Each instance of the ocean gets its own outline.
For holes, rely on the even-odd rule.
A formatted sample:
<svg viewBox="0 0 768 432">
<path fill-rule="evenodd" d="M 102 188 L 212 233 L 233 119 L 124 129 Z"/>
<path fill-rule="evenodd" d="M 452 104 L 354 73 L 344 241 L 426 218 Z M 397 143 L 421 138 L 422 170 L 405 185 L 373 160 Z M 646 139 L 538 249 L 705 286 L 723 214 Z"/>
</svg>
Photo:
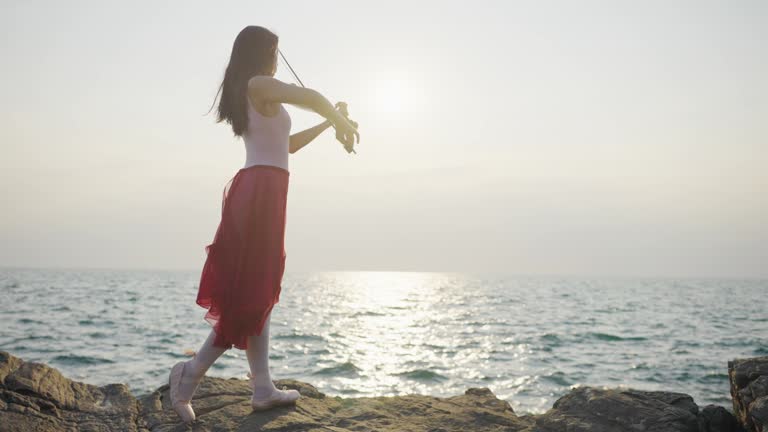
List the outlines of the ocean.
<svg viewBox="0 0 768 432">
<path fill-rule="evenodd" d="M 271 317 L 270 365 L 273 379 L 292 378 L 310 383 L 328 395 L 347 397 L 404 395 L 416 393 L 442 397 L 462 394 L 468 387 L 488 387 L 519 414 L 543 412 L 574 386 L 586 385 L 674 391 L 690 394 L 699 406 L 714 403 L 732 410 L 727 372 L 727 360 L 768 354 L 768 280 L 544 277 L 540 276 L 486 276 L 479 274 L 399 272 L 328 272 L 302 273 L 286 271 L 280 299 Z M 200 271 L 37 269 L 2 268 L 0 272 L 2 326 L 0 330 L 0 348 L 27 361 L 43 362 L 58 369 L 69 378 L 98 386 L 123 381 L 137 397 L 166 384 L 170 367 L 189 349 L 198 350 L 211 328 L 203 318 L 206 310 L 195 304 Z M 246 378 L 248 365 L 244 350 L 230 349 L 208 370 L 208 376 Z"/>
</svg>

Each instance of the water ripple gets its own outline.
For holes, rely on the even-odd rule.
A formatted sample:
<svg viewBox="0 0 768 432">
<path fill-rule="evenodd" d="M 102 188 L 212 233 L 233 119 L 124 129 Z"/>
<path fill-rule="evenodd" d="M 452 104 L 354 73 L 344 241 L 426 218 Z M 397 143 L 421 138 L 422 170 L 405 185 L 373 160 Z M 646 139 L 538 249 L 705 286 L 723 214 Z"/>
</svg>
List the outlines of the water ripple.
<svg viewBox="0 0 768 432">
<path fill-rule="evenodd" d="M 677 391 L 691 394 L 699 405 L 713 403 L 728 406 L 727 360 L 768 354 L 768 281 L 523 277 L 508 278 L 454 273 L 381 272 L 320 272 L 285 275 L 280 302 L 272 313 L 269 360 L 274 377 L 305 380 L 331 396 L 369 396 L 417 393 L 446 397 L 461 394 L 469 387 L 487 386 L 511 404 L 517 413 L 541 413 L 576 385 L 623 385 L 640 389 Z M 190 358 L 187 351 L 199 349 L 211 328 L 203 318 L 206 311 L 195 304 L 199 271 L 141 271 L 0 269 L 0 286 L 4 287 L 0 313 L 8 318 L 0 331 L 0 347 L 28 360 L 47 362 L 66 375 L 98 386 L 123 381 L 139 396 L 164 385 L 168 370 L 177 360 Z M 244 378 L 249 362 L 243 350 L 227 350 L 207 372 L 212 376 Z M 733 302 L 734 297 L 750 302 Z"/>
</svg>

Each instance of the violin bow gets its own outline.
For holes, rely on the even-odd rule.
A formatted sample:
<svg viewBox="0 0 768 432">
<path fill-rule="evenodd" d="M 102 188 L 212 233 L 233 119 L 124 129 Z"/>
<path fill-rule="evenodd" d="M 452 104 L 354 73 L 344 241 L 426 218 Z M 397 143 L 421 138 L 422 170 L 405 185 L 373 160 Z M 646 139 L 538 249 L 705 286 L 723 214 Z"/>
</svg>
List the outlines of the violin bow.
<svg viewBox="0 0 768 432">
<path fill-rule="evenodd" d="M 342 102 L 337 102 L 335 106 L 340 112 L 343 115 L 357 128 L 357 123 L 350 119 L 346 103 Z M 278 48 L 278 52 L 288 67 L 294 77 L 299 83 L 302 87 L 306 88 L 285 57 L 280 49 Z M 356 154 L 356 151 L 352 147 L 351 151 Z M 331 124 L 334 128 L 335 130 L 335 125 Z M 354 137 L 353 139 L 353 145 L 354 143 Z"/>
</svg>

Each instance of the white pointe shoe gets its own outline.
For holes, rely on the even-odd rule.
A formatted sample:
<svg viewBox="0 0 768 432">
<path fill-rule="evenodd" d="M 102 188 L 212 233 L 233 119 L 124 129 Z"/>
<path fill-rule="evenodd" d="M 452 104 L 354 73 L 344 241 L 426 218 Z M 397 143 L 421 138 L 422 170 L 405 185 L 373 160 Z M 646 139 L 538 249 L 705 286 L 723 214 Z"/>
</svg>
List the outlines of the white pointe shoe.
<svg viewBox="0 0 768 432">
<path fill-rule="evenodd" d="M 182 361 L 177 363 L 172 367 L 169 378 L 170 398 L 172 406 L 183 422 L 188 423 L 193 422 L 196 417 L 190 400 L 182 400 L 178 399 L 178 389 L 181 379 L 185 362 Z"/>
<path fill-rule="evenodd" d="M 268 410 L 274 407 L 279 406 L 295 404 L 296 400 L 301 396 L 297 390 L 293 389 L 286 390 L 284 386 L 283 390 L 277 389 L 269 396 L 266 398 L 256 398 L 252 395 L 251 402 L 251 406 L 254 411 L 263 411 Z M 254 378 L 250 372 L 247 373 L 250 383 L 250 387 L 254 390 Z"/>
</svg>

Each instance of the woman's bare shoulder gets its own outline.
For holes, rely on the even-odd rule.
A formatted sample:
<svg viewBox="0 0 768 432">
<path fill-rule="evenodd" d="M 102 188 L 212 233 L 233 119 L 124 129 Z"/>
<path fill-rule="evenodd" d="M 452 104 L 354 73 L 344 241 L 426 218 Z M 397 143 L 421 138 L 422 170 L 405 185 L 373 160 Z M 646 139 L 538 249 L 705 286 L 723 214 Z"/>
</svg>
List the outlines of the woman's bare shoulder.
<svg viewBox="0 0 768 432">
<path fill-rule="evenodd" d="M 272 77 L 256 75 L 250 78 L 248 82 L 248 89 L 247 94 L 253 108 L 256 111 L 263 116 L 267 117 L 271 117 L 277 114 L 280 107 L 280 103 L 269 101 L 262 97 L 264 93 L 262 90 L 264 85 L 270 85 L 268 84 L 264 84 L 264 79 L 270 80 Z"/>
</svg>

